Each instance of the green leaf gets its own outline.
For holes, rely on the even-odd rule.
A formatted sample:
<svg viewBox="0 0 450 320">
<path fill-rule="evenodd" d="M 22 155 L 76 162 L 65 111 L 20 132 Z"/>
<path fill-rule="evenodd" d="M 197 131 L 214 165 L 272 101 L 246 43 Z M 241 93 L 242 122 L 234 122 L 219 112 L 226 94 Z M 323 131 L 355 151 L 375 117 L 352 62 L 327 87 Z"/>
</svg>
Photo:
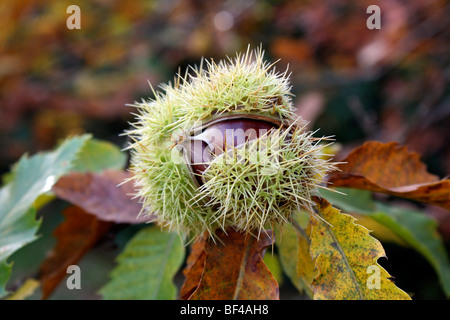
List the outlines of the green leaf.
<svg viewBox="0 0 450 320">
<path fill-rule="evenodd" d="M 37 198 L 51 189 L 53 185 L 59 178 L 70 170 L 78 152 L 89 137 L 85 135 L 67 140 L 58 147 L 55 151 L 39 153 L 31 157 L 23 156 L 15 166 L 14 166 L 10 181 L 0 189 L 0 272 L 0 296 L 6 294 L 5 287 L 8 280 L 11 266 L 7 262 L 8 257 L 16 251 L 28 243 L 36 239 L 36 233 L 41 223 L 35 219 L 36 210 L 34 204 Z"/>
<path fill-rule="evenodd" d="M 435 270 L 439 278 L 441 284 L 447 297 L 450 297 L 450 266 L 448 257 L 442 240 L 437 229 L 438 225 L 435 220 L 418 211 L 390 206 L 374 201 L 371 196 L 371 192 L 362 190 L 338 188 L 338 190 L 348 195 L 347 196 L 327 191 L 321 192 L 324 196 L 335 205 L 347 212 L 360 214 L 370 218 L 387 228 L 407 244 L 416 250 L 426 258 Z"/>
<path fill-rule="evenodd" d="M 6 261 L 2 261 L 0 264 L 0 297 L 2 297 L 9 293 L 5 290 L 5 287 L 9 279 L 11 273 L 12 263 L 11 264 L 7 264 Z"/>
<path fill-rule="evenodd" d="M 378 240 L 369 235 L 369 230 L 362 226 L 355 223 L 355 218 L 334 208 L 324 199 L 316 198 L 318 213 L 321 219 L 315 218 L 311 219 L 311 243 L 310 250 L 316 266 L 316 275 L 311 285 L 314 293 L 314 299 L 355 300 L 399 300 L 410 299 L 410 297 L 390 280 L 390 275 L 376 261 L 385 255 L 384 249 Z"/>
<path fill-rule="evenodd" d="M 281 285 L 283 281 L 283 277 L 282 268 L 279 259 L 278 255 L 276 253 L 266 252 L 266 253 L 263 258 L 264 262 L 279 285 Z"/>
<path fill-rule="evenodd" d="M 184 260 L 184 247 L 180 239 L 176 233 L 162 231 L 157 227 L 150 227 L 139 231 L 127 244 L 124 250 L 118 257 L 118 265 L 111 273 L 111 281 L 106 284 L 100 291 L 104 298 L 108 300 L 170 300 L 176 298 L 177 292 L 175 285 L 173 283 L 173 277 L 179 269 Z"/>
<path fill-rule="evenodd" d="M 82 173 L 89 172 L 99 172 L 110 169 L 122 170 L 126 163 L 126 155 L 115 145 L 109 142 L 95 139 L 91 139 L 86 141 L 73 163 L 71 170 Z M 52 190 L 40 195 L 36 200 L 34 205 L 38 211 L 38 209 L 54 199 L 55 195 Z M 13 179 L 13 173 L 4 177 L 5 180 L 9 180 Z"/>
<path fill-rule="evenodd" d="M 108 169 L 115 169 L 120 170 L 124 168 L 127 159 L 125 154 L 115 145 L 109 142 L 95 139 L 88 140 L 80 152 L 74 164 L 73 171 L 82 172 L 99 172 Z"/>
<path fill-rule="evenodd" d="M 302 238 L 309 242 L 309 239 L 295 230 L 294 226 L 290 224 L 286 224 L 283 229 L 279 241 L 275 242 L 278 250 L 280 262 L 284 272 L 288 276 L 292 283 L 298 290 L 301 293 L 305 293 L 312 298 L 312 293 L 310 287 L 310 281 L 305 278 L 303 274 L 298 272 L 298 268 L 304 267 L 299 265 L 299 260 L 304 260 L 300 258 L 304 252 L 300 249 Z M 308 251 L 308 256 L 305 257 L 311 259 Z"/>
</svg>

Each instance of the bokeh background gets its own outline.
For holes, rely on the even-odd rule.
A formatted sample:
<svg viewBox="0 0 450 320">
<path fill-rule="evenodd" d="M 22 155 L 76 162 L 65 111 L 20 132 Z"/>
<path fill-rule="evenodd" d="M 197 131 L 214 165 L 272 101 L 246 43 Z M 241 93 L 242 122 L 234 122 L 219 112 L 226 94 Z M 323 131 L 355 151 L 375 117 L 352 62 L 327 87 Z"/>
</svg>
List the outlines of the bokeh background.
<svg viewBox="0 0 450 320">
<path fill-rule="evenodd" d="M 397 141 L 420 153 L 430 172 L 445 177 L 450 171 L 450 63 L 450 6 L 445 0 L 321 1 L 246 1 L 228 0 L 148 1 L 88 0 L 84 1 L 50 0 L 7 0 L 0 3 L 0 174 L 6 173 L 24 152 L 32 153 L 54 147 L 59 140 L 71 134 L 90 132 L 96 137 L 124 146 L 125 138 L 120 136 L 133 118 L 126 104 L 152 97 L 148 81 L 154 86 L 170 81 L 179 70 L 183 71 L 189 64 L 198 64 L 202 57 L 218 59 L 261 45 L 268 60 L 278 60 L 277 69 L 283 71 L 289 66 L 297 113 L 310 122 L 310 126 L 325 135 L 335 135 L 343 154 L 367 140 Z M 442 293 L 432 285 L 436 279 L 431 268 L 418 253 L 401 248 L 409 267 L 394 265 L 386 267 L 393 274 L 406 274 L 401 280 L 420 293 L 418 298 L 442 298 Z M 441 233 L 448 245 L 450 238 L 450 222 L 447 214 L 431 207 L 425 211 L 439 220 Z M 381 8 L 381 30 L 370 30 L 366 27 L 367 7 L 374 4 Z M 66 8 L 74 3 L 81 8 L 81 30 L 68 30 Z M 386 246 L 387 254 L 400 254 L 399 248 Z M 423 271 L 428 279 L 418 281 L 414 271 Z"/>
</svg>

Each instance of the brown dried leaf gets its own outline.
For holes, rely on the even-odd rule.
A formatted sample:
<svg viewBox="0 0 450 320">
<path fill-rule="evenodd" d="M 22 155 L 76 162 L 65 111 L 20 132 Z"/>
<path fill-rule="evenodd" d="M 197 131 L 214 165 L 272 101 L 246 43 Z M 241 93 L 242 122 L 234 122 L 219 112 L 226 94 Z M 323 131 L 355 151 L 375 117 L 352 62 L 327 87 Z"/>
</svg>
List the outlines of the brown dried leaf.
<svg viewBox="0 0 450 320">
<path fill-rule="evenodd" d="M 127 183 L 117 186 L 125 180 L 130 177 L 130 173 L 122 171 L 106 170 L 101 173 L 82 173 L 74 172 L 61 178 L 53 188 L 53 190 L 56 196 L 82 208 L 86 211 L 94 215 L 99 219 L 105 221 L 111 221 L 117 223 L 125 223 L 136 224 L 145 222 L 151 219 L 149 216 L 138 216 L 142 207 L 140 203 L 136 200 L 132 199 L 131 195 L 134 191 L 131 183 Z"/>
<path fill-rule="evenodd" d="M 426 167 L 420 160 L 420 156 L 414 152 L 409 152 L 406 147 L 400 147 L 397 142 L 383 143 L 374 141 L 370 141 L 353 150 L 343 161 L 344 163 L 339 165 L 340 172 L 334 172 L 329 176 L 328 181 L 335 187 L 344 187 L 368 190 L 375 192 L 379 192 L 423 202 L 438 205 L 445 208 L 450 209 L 450 180 L 446 179 L 440 180 L 438 177 L 427 172 Z"/>
<path fill-rule="evenodd" d="M 279 299 L 279 288 L 276 281 L 263 261 L 262 257 L 265 249 L 273 244 L 273 237 L 270 235 L 263 234 L 259 240 L 249 235 L 245 235 L 230 229 L 226 234 L 221 231 L 217 231 L 218 243 L 216 243 L 210 239 L 206 241 L 204 249 L 206 256 L 200 282 L 197 288 L 189 298 L 191 300 L 250 300 Z M 192 274 L 199 275 L 199 270 L 194 271 L 195 262 L 188 275 Z M 199 257 L 196 261 L 201 261 L 202 258 L 201 253 Z M 196 267 L 200 267 L 201 263 L 198 263 Z M 194 252 L 196 256 L 199 252 Z"/>
<path fill-rule="evenodd" d="M 206 257 L 205 244 L 206 246 L 206 238 L 204 237 L 192 244 L 190 254 L 186 262 L 186 268 L 182 271 L 185 276 L 185 280 L 180 290 L 180 299 L 184 300 L 188 300 L 189 298 L 198 287 L 203 276 L 203 272 L 205 267 Z"/>
<path fill-rule="evenodd" d="M 48 258 L 40 265 L 40 279 L 42 286 L 43 299 L 47 299 L 61 281 L 67 274 L 67 267 L 77 263 L 89 249 L 91 249 L 102 236 L 105 235 L 111 225 L 111 223 L 100 220 L 78 207 L 73 206 L 66 209 L 63 213 L 66 218 L 59 227 L 55 228 L 54 235 L 58 242 Z"/>
</svg>

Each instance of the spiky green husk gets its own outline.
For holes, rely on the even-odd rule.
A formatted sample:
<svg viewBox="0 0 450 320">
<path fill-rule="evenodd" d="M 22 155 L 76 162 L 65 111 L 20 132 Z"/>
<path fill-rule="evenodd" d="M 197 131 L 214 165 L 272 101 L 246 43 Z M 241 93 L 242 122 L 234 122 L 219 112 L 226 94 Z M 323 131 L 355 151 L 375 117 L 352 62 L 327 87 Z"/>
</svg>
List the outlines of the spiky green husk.
<svg viewBox="0 0 450 320">
<path fill-rule="evenodd" d="M 205 182 L 199 189 L 195 199 L 208 199 L 207 205 L 216 208 L 212 222 L 221 226 L 235 226 L 238 230 L 256 231 L 258 237 L 260 232 L 268 227 L 279 226 L 288 221 L 292 215 L 302 209 L 306 209 L 309 213 L 314 214 L 311 196 L 317 193 L 317 188 L 327 171 L 331 168 L 332 164 L 324 159 L 323 146 L 320 139 L 316 139 L 312 136 L 313 132 L 305 132 L 299 127 L 291 126 L 232 149 L 216 157 L 203 174 Z"/>
<path fill-rule="evenodd" d="M 217 63 L 207 60 L 207 68 L 192 68 L 193 75 L 178 76 L 173 84 L 161 86 L 163 93 L 155 93 L 155 99 L 134 104 L 140 110 L 133 130 L 126 132 L 133 140 L 129 147 L 131 154 L 131 169 L 136 190 L 146 212 L 156 214 L 160 223 L 183 234 L 200 235 L 207 231 L 212 236 L 217 228 L 225 229 L 231 225 L 242 231 L 255 232 L 274 224 L 278 225 L 290 219 L 291 214 L 301 207 L 311 208 L 310 201 L 320 179 L 331 165 L 319 157 L 322 149 L 310 133 L 305 133 L 294 126 L 278 130 L 277 139 L 268 139 L 267 135 L 249 143 L 246 148 L 240 146 L 214 159 L 204 174 L 205 183 L 201 187 L 197 186 L 179 150 L 175 148 L 179 133 L 188 131 L 213 117 L 229 114 L 257 114 L 275 117 L 287 125 L 293 121 L 293 109 L 287 74 L 276 73 L 274 68 L 263 60 L 263 53 L 259 50 Z M 264 151 L 255 147 L 262 143 L 266 145 Z M 232 154 L 238 155 L 239 161 L 233 161 Z"/>
</svg>

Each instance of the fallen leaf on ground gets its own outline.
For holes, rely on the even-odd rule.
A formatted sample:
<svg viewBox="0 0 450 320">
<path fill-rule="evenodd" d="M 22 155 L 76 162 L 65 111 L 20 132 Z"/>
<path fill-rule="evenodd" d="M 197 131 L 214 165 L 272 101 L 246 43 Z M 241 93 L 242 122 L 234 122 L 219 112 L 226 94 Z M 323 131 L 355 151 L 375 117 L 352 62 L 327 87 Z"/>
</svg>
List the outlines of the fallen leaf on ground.
<svg viewBox="0 0 450 320">
<path fill-rule="evenodd" d="M 180 290 L 180 299 L 187 300 L 198 287 L 202 278 L 206 260 L 206 250 L 205 252 L 206 238 L 204 237 L 193 243 L 191 247 L 191 251 L 186 262 L 186 266 L 183 272 L 185 280 Z"/>
<path fill-rule="evenodd" d="M 270 300 L 279 299 L 279 289 L 278 284 L 263 261 L 262 257 L 265 249 L 273 244 L 273 238 L 271 233 L 267 234 L 262 234 L 259 240 L 250 235 L 245 235 L 232 229 L 228 229 L 226 234 L 222 231 L 217 231 L 217 244 L 211 238 L 206 241 L 204 248 L 206 255 L 201 279 L 198 286 L 189 298 L 191 300 Z M 194 274 L 198 277 L 200 270 L 194 270 L 193 266 L 187 275 Z M 200 256 L 198 250 L 194 250 L 194 254 L 198 256 L 197 261 L 201 261 L 201 252 Z M 197 268 L 201 268 L 201 263 L 198 263 Z"/>
<path fill-rule="evenodd" d="M 124 249 L 116 259 L 118 265 L 110 272 L 110 280 L 100 289 L 100 293 L 105 300 L 174 300 L 177 295 L 177 288 L 174 282 L 174 278 L 185 258 L 185 249 L 182 242 L 177 233 L 164 231 L 160 227 L 152 226 L 140 230 L 128 242 Z"/>
<path fill-rule="evenodd" d="M 40 279 L 42 286 L 43 299 L 47 299 L 61 281 L 67 274 L 67 267 L 77 263 L 89 249 L 91 249 L 97 242 L 109 229 L 111 223 L 99 220 L 94 216 L 87 213 L 79 207 L 71 206 L 63 212 L 65 219 L 60 226 L 55 229 L 54 235 L 58 242 L 48 258 L 40 265 Z"/>
<path fill-rule="evenodd" d="M 94 215 L 99 219 L 105 221 L 111 221 L 117 223 L 125 223 L 136 224 L 150 221 L 151 217 L 143 215 L 139 216 L 142 206 L 137 199 L 132 199 L 131 195 L 134 191 L 131 183 L 126 183 L 119 186 L 126 179 L 130 177 L 130 173 L 124 171 L 106 170 L 100 173 L 83 173 L 73 172 L 61 178 L 53 188 L 53 190 L 56 196 L 84 209 L 86 211 Z"/>
<path fill-rule="evenodd" d="M 333 172 L 328 178 L 328 182 L 334 187 L 344 187 L 367 190 L 384 193 L 440 206 L 450 210 L 450 179 L 445 179 L 439 180 L 438 177 L 427 172 L 426 167 L 421 161 L 420 157 L 417 153 L 408 151 L 406 147 L 399 146 L 399 144 L 395 142 L 384 143 L 375 141 L 370 141 L 353 150 L 342 162 L 338 167 L 339 171 Z"/>
<path fill-rule="evenodd" d="M 311 285 L 316 300 L 407 300 L 411 298 L 390 280 L 390 274 L 376 262 L 381 257 L 385 257 L 385 252 L 380 242 L 376 239 L 369 235 L 369 230 L 362 226 L 355 223 L 355 218 L 334 208 L 324 199 L 315 197 L 314 200 L 317 204 L 318 213 L 323 220 L 315 218 L 311 219 L 311 243 L 310 250 L 315 263 L 315 276 Z"/>
</svg>

